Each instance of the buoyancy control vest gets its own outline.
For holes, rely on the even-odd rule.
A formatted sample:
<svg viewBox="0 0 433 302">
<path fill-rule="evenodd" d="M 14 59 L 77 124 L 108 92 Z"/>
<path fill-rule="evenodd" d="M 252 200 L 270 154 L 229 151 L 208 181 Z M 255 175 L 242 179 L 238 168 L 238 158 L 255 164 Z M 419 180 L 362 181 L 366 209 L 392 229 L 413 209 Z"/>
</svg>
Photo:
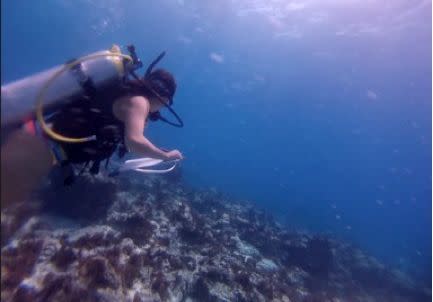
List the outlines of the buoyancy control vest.
<svg viewBox="0 0 433 302">
<path fill-rule="evenodd" d="M 65 157 L 60 164 L 62 165 L 73 164 L 83 164 L 85 168 L 92 162 L 89 172 L 96 175 L 99 171 L 100 163 L 105 160 L 108 161 L 115 151 L 119 149 L 119 157 L 123 157 L 127 150 L 124 144 L 124 124 L 116 118 L 112 111 L 112 107 L 115 100 L 128 93 L 125 88 L 115 87 L 105 87 L 103 90 L 95 92 L 92 96 L 84 95 L 65 106 L 47 120 L 51 125 L 52 129 L 56 132 L 69 137 L 85 137 L 94 136 L 95 139 L 80 143 L 71 143 L 59 141 L 54 141 L 62 150 Z"/>
</svg>

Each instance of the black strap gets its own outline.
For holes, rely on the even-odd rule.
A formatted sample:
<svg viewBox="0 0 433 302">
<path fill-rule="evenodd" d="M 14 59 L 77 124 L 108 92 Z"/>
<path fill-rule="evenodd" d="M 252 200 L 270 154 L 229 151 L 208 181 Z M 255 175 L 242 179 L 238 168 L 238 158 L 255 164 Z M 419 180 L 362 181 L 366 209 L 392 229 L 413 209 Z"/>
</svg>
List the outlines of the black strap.
<svg viewBox="0 0 433 302">
<path fill-rule="evenodd" d="M 154 67 L 165 55 L 166 54 L 164 50 L 149 66 L 146 71 L 144 77 L 145 77 L 149 76 L 152 71 Z"/>
<path fill-rule="evenodd" d="M 107 169 L 111 158 L 111 156 L 107 158 L 105 164 L 104 169 Z"/>
<path fill-rule="evenodd" d="M 100 167 L 100 160 L 96 160 L 92 162 L 94 163 L 93 164 L 89 171 L 91 174 L 95 175 L 99 173 Z"/>
<path fill-rule="evenodd" d="M 69 186 L 73 184 L 75 182 L 76 176 L 74 169 L 72 165 L 68 160 L 65 160 L 60 163 L 60 165 L 61 173 L 63 177 L 63 182 L 64 186 Z"/>
<path fill-rule="evenodd" d="M 119 158 L 123 158 L 128 151 L 128 149 L 126 147 L 124 142 L 122 141 L 120 144 L 119 148 L 118 149 L 118 156 Z"/>
<path fill-rule="evenodd" d="M 177 120 L 177 123 L 175 123 L 166 119 L 167 118 L 163 117 L 159 111 L 155 112 L 149 114 L 149 119 L 152 121 L 156 121 L 160 120 L 175 127 L 181 128 L 184 126 L 183 122 L 177 114 L 170 106 L 166 106 L 166 107 L 173 115 Z"/>
<path fill-rule="evenodd" d="M 79 176 L 81 176 L 84 172 L 88 166 L 90 162 L 91 161 L 86 161 L 86 162 L 83 166 L 78 175 Z"/>
</svg>

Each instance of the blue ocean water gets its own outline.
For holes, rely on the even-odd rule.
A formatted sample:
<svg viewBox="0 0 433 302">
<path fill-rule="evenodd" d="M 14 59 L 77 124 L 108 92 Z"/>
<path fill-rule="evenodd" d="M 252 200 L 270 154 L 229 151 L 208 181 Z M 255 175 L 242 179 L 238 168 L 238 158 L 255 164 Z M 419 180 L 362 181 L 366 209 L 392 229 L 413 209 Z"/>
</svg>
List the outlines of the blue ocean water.
<svg viewBox="0 0 433 302">
<path fill-rule="evenodd" d="M 1 23 L 2 84 L 60 64 L 69 59 L 110 47 L 114 43 L 124 46 L 133 42 L 143 62 L 151 62 L 163 49 L 168 52 L 160 66 L 173 71 L 178 83 L 175 106 L 187 126 L 181 130 L 161 124 L 152 124 L 146 133 L 159 147 L 180 149 L 187 158 L 182 165 L 186 181 L 197 187 L 214 187 L 236 198 L 250 200 L 273 214 L 283 223 L 297 229 L 331 234 L 357 245 L 388 264 L 424 278 L 431 278 L 431 166 L 432 54 L 431 1 L 362 1 L 358 0 L 236 1 L 162 0 L 158 1 L 70 0 L 23 1 L 2 1 Z"/>
</svg>

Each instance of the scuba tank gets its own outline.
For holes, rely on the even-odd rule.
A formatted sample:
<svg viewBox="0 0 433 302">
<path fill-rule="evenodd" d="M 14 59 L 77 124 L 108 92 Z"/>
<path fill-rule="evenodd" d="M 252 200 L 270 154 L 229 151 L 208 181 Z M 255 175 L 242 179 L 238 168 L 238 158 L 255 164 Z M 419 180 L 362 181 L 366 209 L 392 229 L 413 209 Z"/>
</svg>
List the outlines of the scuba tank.
<svg viewBox="0 0 433 302">
<path fill-rule="evenodd" d="M 125 55 L 121 53 L 119 46 L 114 45 L 110 50 L 100 51 L 66 63 L 48 70 L 5 85 L 1 87 L 1 125 L 2 129 L 9 126 L 18 125 L 24 120 L 34 118 L 38 106 L 42 107 L 42 100 L 45 113 L 49 113 L 57 109 L 67 101 L 87 92 L 86 90 L 103 87 L 122 82 L 130 72 L 142 66 L 142 64 L 135 54 L 134 47 L 129 45 L 130 55 Z"/>
</svg>

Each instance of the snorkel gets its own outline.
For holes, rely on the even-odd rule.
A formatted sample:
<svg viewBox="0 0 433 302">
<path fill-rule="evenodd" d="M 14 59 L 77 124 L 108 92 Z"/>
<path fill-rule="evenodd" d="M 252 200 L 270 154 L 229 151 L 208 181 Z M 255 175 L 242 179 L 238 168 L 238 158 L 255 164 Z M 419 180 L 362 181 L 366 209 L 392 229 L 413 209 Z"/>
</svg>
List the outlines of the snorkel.
<svg viewBox="0 0 433 302">
<path fill-rule="evenodd" d="M 165 50 L 154 60 L 151 63 L 148 67 L 142 79 L 139 78 L 135 72 L 135 70 L 142 67 L 143 65 L 141 61 L 136 54 L 135 47 L 132 45 L 128 45 L 127 48 L 129 52 L 132 59 L 132 65 L 135 67 L 130 70 L 130 74 L 144 87 L 150 91 L 155 97 L 175 118 L 177 122 L 170 121 L 161 115 L 160 111 L 153 112 L 149 114 L 149 120 L 154 121 L 160 120 L 175 127 L 181 128 L 185 125 L 182 120 L 172 107 L 173 103 L 173 98 L 171 97 L 167 100 L 160 95 L 150 84 L 152 71 L 155 66 L 165 55 Z"/>
</svg>

